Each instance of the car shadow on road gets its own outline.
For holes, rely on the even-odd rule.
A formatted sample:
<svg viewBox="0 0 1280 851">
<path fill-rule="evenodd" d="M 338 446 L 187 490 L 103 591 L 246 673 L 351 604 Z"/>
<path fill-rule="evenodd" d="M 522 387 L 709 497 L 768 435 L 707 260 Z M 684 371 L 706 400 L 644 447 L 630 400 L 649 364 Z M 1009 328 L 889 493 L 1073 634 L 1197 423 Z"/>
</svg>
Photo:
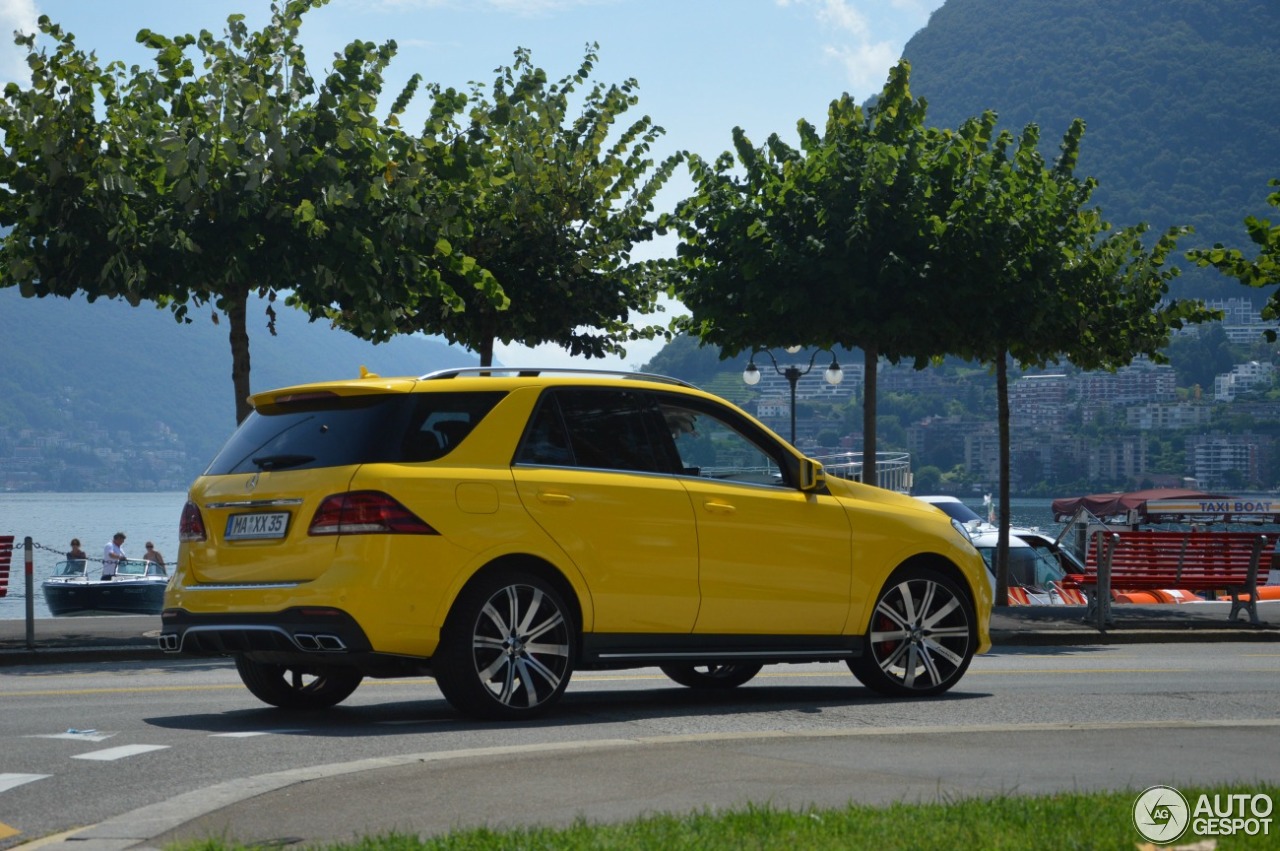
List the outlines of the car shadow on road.
<svg viewBox="0 0 1280 851">
<path fill-rule="evenodd" d="M 998 658 L 1004 656 L 1064 656 L 1086 655 L 1107 652 L 1114 652 L 1118 645 L 1004 645 L 993 647 L 983 658 Z"/>
<path fill-rule="evenodd" d="M 710 718 L 740 715 L 821 715 L 824 711 L 861 706 L 880 708 L 896 705 L 919 705 L 924 699 L 931 705 L 966 702 L 991 697 L 991 693 L 958 689 L 934 698 L 888 698 L 857 685 L 801 686 L 771 685 L 760 683 L 729 690 L 700 690 L 677 687 L 618 690 L 582 688 L 570 690 L 546 716 L 529 721 L 507 723 L 472 720 L 458 713 L 437 693 L 418 700 L 363 704 L 346 704 L 320 711 L 290 711 L 261 706 L 219 713 L 191 714 L 152 717 L 143 720 L 157 727 L 227 735 L 267 731 L 275 734 L 366 738 L 403 735 L 409 733 L 583 727 L 695 717 Z"/>
</svg>

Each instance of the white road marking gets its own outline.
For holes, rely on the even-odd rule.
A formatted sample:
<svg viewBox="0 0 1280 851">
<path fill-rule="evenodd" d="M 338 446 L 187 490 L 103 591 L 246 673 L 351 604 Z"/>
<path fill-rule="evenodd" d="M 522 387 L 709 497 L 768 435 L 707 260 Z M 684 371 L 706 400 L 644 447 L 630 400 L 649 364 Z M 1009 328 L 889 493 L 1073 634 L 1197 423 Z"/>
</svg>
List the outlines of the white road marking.
<svg viewBox="0 0 1280 851">
<path fill-rule="evenodd" d="M 164 745 L 129 745 L 72 756 L 71 758 L 101 761 L 111 761 L 157 750 L 166 749 L 170 746 Z"/>
<path fill-rule="evenodd" d="M 0 793 L 24 784 L 49 777 L 51 775 L 37 774 L 0 773 Z"/>
<path fill-rule="evenodd" d="M 82 731 L 66 731 L 68 732 L 55 734 L 38 734 L 27 737 L 94 742 L 102 742 L 116 735 L 116 732 Z"/>
<path fill-rule="evenodd" d="M 281 729 L 279 730 L 247 731 L 209 734 L 210 737 L 244 738 L 277 734 L 299 734 L 307 732 L 302 729 Z"/>
</svg>

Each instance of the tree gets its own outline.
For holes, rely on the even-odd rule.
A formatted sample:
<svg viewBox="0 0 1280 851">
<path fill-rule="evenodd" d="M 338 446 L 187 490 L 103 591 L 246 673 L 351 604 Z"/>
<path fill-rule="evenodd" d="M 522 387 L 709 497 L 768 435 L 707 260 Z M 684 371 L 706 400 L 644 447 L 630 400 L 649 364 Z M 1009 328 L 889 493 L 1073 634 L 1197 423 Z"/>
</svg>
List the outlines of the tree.
<svg viewBox="0 0 1280 851">
<path fill-rule="evenodd" d="M 5 144 L 0 163 L 0 224 L 13 228 L 0 245 L 3 285 L 19 285 L 24 296 L 104 297 L 169 306 L 178 320 L 189 321 L 189 308 L 210 304 L 228 317 L 237 421 L 249 414 L 250 364 L 246 309 L 253 292 L 274 301 L 277 293 L 288 289 L 307 302 L 339 303 L 366 327 L 387 326 L 395 316 L 395 304 L 430 294 L 447 310 L 461 306 L 442 276 L 458 270 L 491 298 L 501 298 L 496 283 L 448 248 L 448 238 L 464 227 L 456 217 L 458 185 L 441 180 L 458 174 L 457 145 L 425 151 L 397 127 L 416 78 L 380 122 L 373 113 L 395 45 L 351 42 L 320 85 L 311 76 L 297 35 L 303 15 L 327 0 L 273 2 L 270 24 L 251 34 L 240 15 L 229 16 L 225 39 L 204 32 L 171 38 L 143 29 L 137 40 L 155 52 L 153 69 L 101 64 L 75 46 L 74 37 L 42 16 L 39 30 L 54 42 L 49 52 L 35 47 L 35 35 L 15 38 L 28 52 L 32 87 L 6 86 L 0 117 Z M 200 71 L 187 51 L 194 46 L 200 55 Z"/>
<path fill-rule="evenodd" d="M 499 68 L 489 98 L 476 86 L 471 94 L 467 129 L 453 122 L 427 128 L 421 143 L 432 150 L 446 138 L 467 137 L 475 169 L 486 191 L 471 198 L 463 213 L 470 226 L 467 236 L 452 242 L 451 249 L 473 259 L 499 282 L 505 297 L 500 303 L 453 271 L 443 278 L 462 301 L 462 311 L 442 311 L 430 298 L 402 311 L 395 330 L 439 334 L 478 353 L 482 367 L 492 364 L 494 341 L 530 345 L 554 343 L 579 356 L 625 355 L 625 342 L 664 334 L 662 326 L 638 326 L 632 317 L 657 310 L 659 262 L 633 262 L 632 249 L 653 236 L 653 199 L 681 159 L 677 154 L 656 165 L 647 154 L 664 131 L 647 116 L 639 117 L 611 139 L 611 130 L 638 101 L 634 78 L 617 85 L 594 84 L 583 93 L 598 57 L 592 44 L 576 72 L 552 84 L 524 49 L 516 51 L 514 66 Z M 436 101 L 452 105 L 457 93 L 435 91 Z M 339 313 L 338 324 L 349 325 Z"/>
<path fill-rule="evenodd" d="M 1187 257 L 1201 267 L 1209 266 L 1247 286 L 1260 288 L 1280 283 L 1280 223 L 1273 225 L 1270 220 L 1247 216 L 1244 222 L 1249 238 L 1260 250 L 1254 260 L 1248 260 L 1240 249 L 1228 249 L 1218 242 L 1212 249 L 1188 251 Z M 1262 312 L 1262 318 L 1268 320 L 1280 319 L 1280 289 L 1272 293 Z M 1280 189 L 1268 195 L 1268 205 L 1280 208 Z M 1277 336 L 1274 330 L 1268 329 L 1265 333 L 1268 341 L 1274 342 Z M 1269 186 L 1280 187 L 1280 178 L 1269 181 Z"/>
<path fill-rule="evenodd" d="M 1169 281 L 1179 272 L 1164 265 L 1183 229 L 1171 229 L 1149 249 L 1142 244 L 1145 224 L 1113 231 L 1097 209 L 1086 208 L 1097 181 L 1077 178 L 1074 173 L 1085 124 L 1075 120 L 1064 137 L 1060 157 L 1051 165 L 1039 154 L 1039 128 L 1028 124 L 1016 142 L 1007 131 L 993 137 L 997 116 L 989 112 L 964 124 L 956 136 L 951 158 L 964 163 L 950 209 L 932 225 L 939 235 L 941 280 L 948 284 L 933 290 L 953 326 L 941 331 L 957 355 L 992 365 L 997 381 L 1000 458 L 1000 530 L 997 548 L 997 604 L 1007 601 L 1010 462 L 1008 367 L 1011 360 L 1023 369 L 1041 368 L 1064 357 L 1083 369 L 1118 368 L 1144 353 L 1161 363 L 1171 329 L 1221 316 L 1197 302 L 1166 301 Z"/>
<path fill-rule="evenodd" d="M 831 103 L 823 133 L 804 120 L 799 123 L 800 146 L 797 150 L 773 135 L 757 150 L 738 127 L 733 132 L 735 154 L 723 153 L 713 164 L 692 156 L 689 162 L 697 190 L 667 220 L 681 234 L 674 291 L 691 313 L 682 326 L 731 357 L 744 350 L 793 346 L 862 348 L 866 367 L 863 415 L 864 481 L 876 482 L 876 366 L 882 357 L 892 362 L 911 356 L 920 366 L 944 352 L 927 326 L 932 307 L 921 284 L 929 272 L 933 237 L 924 224 L 947 203 L 942 184 L 933 177 L 934 156 L 947 134 L 924 127 L 925 103 L 910 96 L 908 63 L 901 62 L 893 70 L 875 105 L 864 109 L 846 94 Z"/>
</svg>

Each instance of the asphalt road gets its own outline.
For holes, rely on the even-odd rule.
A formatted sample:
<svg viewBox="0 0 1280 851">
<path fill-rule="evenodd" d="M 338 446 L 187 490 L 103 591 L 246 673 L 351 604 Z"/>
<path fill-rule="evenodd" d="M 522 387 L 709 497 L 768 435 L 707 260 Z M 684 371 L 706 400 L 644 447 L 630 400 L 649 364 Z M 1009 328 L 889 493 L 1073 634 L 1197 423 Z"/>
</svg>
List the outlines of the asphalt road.
<svg viewBox="0 0 1280 851">
<path fill-rule="evenodd" d="M 328 713 L 285 713 L 257 704 L 224 662 L 33 664 L 0 668 L 0 848 L 27 842 L 95 851 L 218 835 L 253 843 L 321 842 L 394 829 L 432 834 L 463 825 L 567 824 L 579 816 L 604 821 L 657 812 L 768 803 L 780 806 L 931 800 L 961 795 L 1041 792 L 1226 781 L 1280 781 L 1280 644 L 1229 643 L 1001 648 L 977 660 L 957 689 L 939 700 L 899 701 L 878 698 L 859 686 L 843 666 L 774 666 L 735 692 L 705 695 L 676 686 L 655 670 L 578 674 L 557 711 L 535 725 L 494 725 L 463 720 L 448 707 L 430 679 L 367 681 L 345 704 Z"/>
</svg>

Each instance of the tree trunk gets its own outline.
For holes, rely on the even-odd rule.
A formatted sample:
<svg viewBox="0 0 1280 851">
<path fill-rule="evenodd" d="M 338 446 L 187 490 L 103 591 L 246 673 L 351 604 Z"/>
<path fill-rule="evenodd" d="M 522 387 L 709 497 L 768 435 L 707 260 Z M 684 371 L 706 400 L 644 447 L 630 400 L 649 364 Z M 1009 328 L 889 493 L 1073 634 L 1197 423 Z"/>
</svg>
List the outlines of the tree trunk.
<svg viewBox="0 0 1280 851">
<path fill-rule="evenodd" d="M 491 367 L 493 364 L 494 336 L 487 336 L 477 351 L 480 361 L 479 366 L 484 367 Z"/>
<path fill-rule="evenodd" d="M 229 336 L 232 358 L 232 379 L 235 398 L 235 412 L 237 424 L 242 423 L 253 410 L 248 400 L 251 394 L 249 337 L 247 330 L 247 298 L 247 292 L 226 296 L 225 301 L 229 327 Z"/>
<path fill-rule="evenodd" d="M 999 509 L 998 521 L 999 527 L 995 564 L 996 568 L 996 587 L 994 603 L 998 605 L 1008 605 L 1009 570 L 1010 486 L 1010 452 L 1007 354 L 1002 353 L 996 361 L 998 406 L 999 452 L 999 485 L 998 489 Z"/>
<path fill-rule="evenodd" d="M 877 374 L 878 352 L 874 347 L 864 348 L 864 381 L 863 426 L 864 435 L 863 446 L 863 461 L 861 481 L 867 484 L 878 485 L 876 462 L 876 424 Z"/>
</svg>

